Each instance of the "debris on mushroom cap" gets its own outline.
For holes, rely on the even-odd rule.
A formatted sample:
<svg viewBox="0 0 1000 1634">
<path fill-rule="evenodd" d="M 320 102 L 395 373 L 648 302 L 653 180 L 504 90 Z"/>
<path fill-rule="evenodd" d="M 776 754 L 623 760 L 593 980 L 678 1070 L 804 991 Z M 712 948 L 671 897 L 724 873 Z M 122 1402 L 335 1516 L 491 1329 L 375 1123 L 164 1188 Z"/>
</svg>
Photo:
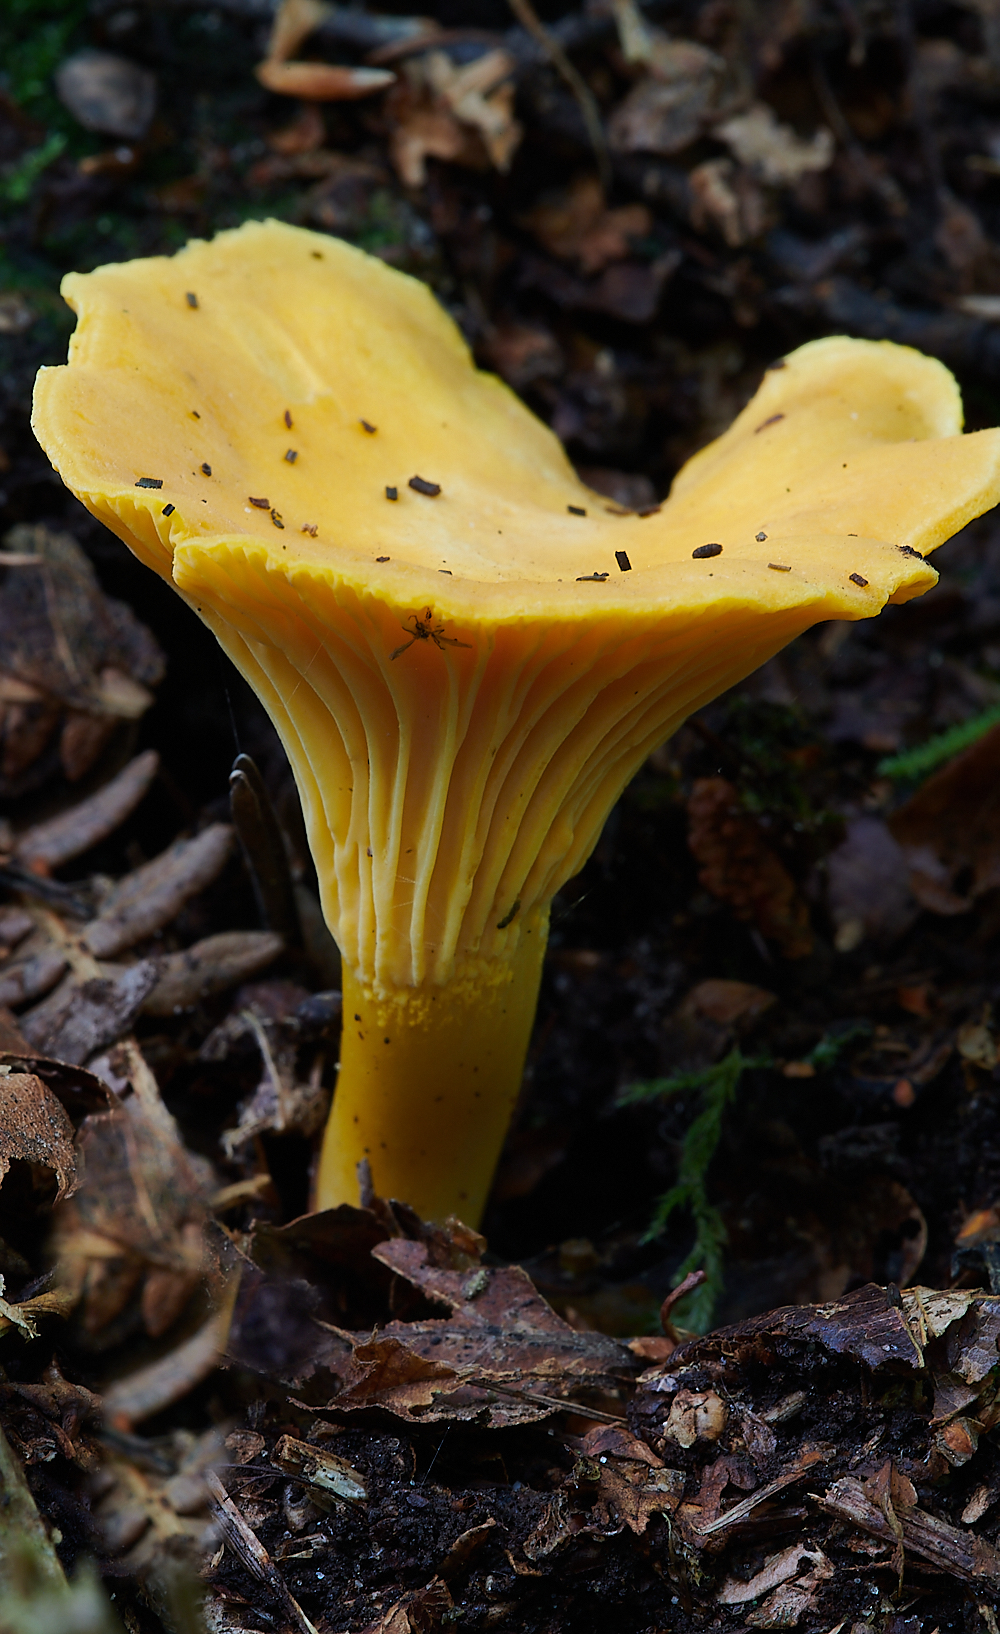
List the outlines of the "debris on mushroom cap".
<svg viewBox="0 0 1000 1634">
<path fill-rule="evenodd" d="M 177 254 L 68 276 L 63 290 L 80 315 L 67 368 L 42 370 L 36 387 L 35 429 L 67 484 L 147 561 L 191 598 L 274 711 L 297 769 L 331 917 L 347 958 L 374 977 L 411 981 L 521 934 L 532 913 L 587 857 L 610 803 L 649 749 L 687 715 L 818 619 L 862 617 L 930 587 L 936 574 L 919 558 L 997 498 L 1000 432 L 962 436 L 958 388 L 943 365 L 895 344 L 834 338 L 806 344 L 772 372 L 730 430 L 687 463 L 657 516 L 605 517 L 552 435 L 497 378 L 475 371 L 461 335 L 425 286 L 340 241 L 274 222 L 249 224 Z M 349 737 L 389 709 L 394 733 L 400 730 L 386 667 L 413 612 L 428 603 L 449 647 L 421 639 L 407 656 L 429 718 L 460 676 L 466 726 L 447 747 L 418 722 L 408 764 L 424 768 L 395 806 L 391 791 L 402 764 L 389 744 L 373 746 L 370 773 L 333 778 L 335 794 L 321 796 L 296 722 L 300 705 L 334 714 Z M 499 676 L 524 663 L 552 693 L 535 733 L 499 695 Z M 351 815 L 355 800 L 383 814 L 374 870 L 358 870 Z M 404 471 L 432 471 L 448 502 L 386 504 Z M 589 709 L 565 704 L 563 674 L 585 658 Z M 292 476 L 273 428 L 293 414 L 302 459 Z M 471 778 L 468 810 L 445 810 L 442 791 L 457 773 Z M 163 485 L 153 505 L 134 484 L 152 466 Z M 585 562 L 571 501 L 591 510 Z M 193 367 L 204 401 L 196 429 L 187 411 Z M 269 472 L 268 509 L 247 506 L 264 469 Z M 692 558 L 708 538 L 724 547 L 710 567 Z M 182 297 L 193 285 L 202 299 L 196 331 Z M 357 438 L 359 400 L 380 435 Z M 204 454 L 216 477 L 210 486 L 190 474 Z M 516 896 L 523 909 L 510 929 L 495 930 Z M 768 570 L 778 550 L 798 571 Z M 435 867 L 450 847 L 461 858 L 454 869 Z M 624 549 L 632 570 L 606 576 Z M 515 786 L 524 815 L 519 826 L 509 812 Z M 361 693 L 357 641 L 369 655 Z M 167 495 L 175 508 L 168 528 L 160 513 Z M 862 598 L 848 573 L 869 581 Z"/>
</svg>

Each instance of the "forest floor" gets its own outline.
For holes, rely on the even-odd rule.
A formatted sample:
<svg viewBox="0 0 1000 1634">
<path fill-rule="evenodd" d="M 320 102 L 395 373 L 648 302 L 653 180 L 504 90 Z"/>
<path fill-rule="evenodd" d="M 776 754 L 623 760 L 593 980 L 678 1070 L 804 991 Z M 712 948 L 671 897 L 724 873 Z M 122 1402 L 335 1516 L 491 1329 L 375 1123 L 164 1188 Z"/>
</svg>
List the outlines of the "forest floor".
<svg viewBox="0 0 1000 1634">
<path fill-rule="evenodd" d="M 0 1631 L 318 1630 L 320 1634 L 419 1634 L 444 1626 L 543 1634 L 797 1627 L 809 1634 L 996 1634 L 1000 1575 L 1000 806 L 1000 522 L 988 515 L 939 551 L 937 587 L 871 622 L 821 625 L 693 720 L 647 762 L 614 811 L 591 862 L 559 897 L 525 1085 L 482 1230 L 430 1227 L 389 1201 L 308 1216 L 311 1163 L 336 1071 L 340 966 L 320 921 L 297 800 L 280 746 L 260 707 L 189 612 L 63 489 L 28 428 L 36 368 L 63 360 L 72 323 L 59 278 L 270 215 L 343 237 L 428 281 L 475 349 L 561 437 L 585 481 L 622 506 L 655 504 L 686 457 L 727 426 L 776 357 L 822 333 L 904 341 L 943 359 L 959 376 L 970 430 L 1000 422 L 1000 27 L 988 1 L 594 0 L 574 11 L 553 0 L 432 0 L 421 17 L 286 0 L 275 32 L 272 0 L 7 0 L 0 12 L 0 545 L 0 949 L 0 1492 L 12 1523 L 0 1537 Z M 283 829 L 297 907 L 293 928 L 269 918 L 262 782 Z M 359 69 L 393 71 L 389 87 L 359 97 Z M 294 97 L 275 91 L 289 58 L 305 63 Z"/>
</svg>

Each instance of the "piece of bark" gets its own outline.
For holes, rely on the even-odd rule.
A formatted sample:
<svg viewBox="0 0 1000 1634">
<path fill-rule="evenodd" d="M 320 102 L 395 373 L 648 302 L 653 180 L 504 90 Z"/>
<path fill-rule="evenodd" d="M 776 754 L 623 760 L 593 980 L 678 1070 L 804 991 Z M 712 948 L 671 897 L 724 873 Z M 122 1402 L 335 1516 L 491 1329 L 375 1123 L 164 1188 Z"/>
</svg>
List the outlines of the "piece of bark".
<svg viewBox="0 0 1000 1634">
<path fill-rule="evenodd" d="M 369 1494 L 362 1474 L 343 1459 L 323 1448 L 297 1439 L 289 1435 L 283 1435 L 276 1444 L 271 1455 L 271 1463 L 288 1475 L 293 1476 L 324 1493 L 329 1493 L 349 1503 L 364 1503 Z"/>
<path fill-rule="evenodd" d="M 672 1375 L 704 1357 L 721 1355 L 735 1343 L 771 1336 L 816 1344 L 833 1354 L 849 1356 L 873 1369 L 892 1364 L 915 1370 L 923 1365 L 923 1356 L 914 1329 L 902 1308 L 894 1302 L 889 1290 L 869 1283 L 828 1304 L 781 1307 L 683 1343 L 662 1367 L 646 1371 L 639 1384 L 649 1391 L 674 1389 Z"/>
<path fill-rule="evenodd" d="M 15 845 L 14 856 L 27 867 L 53 869 L 81 854 L 113 832 L 138 805 L 150 786 L 159 768 L 159 755 L 151 750 L 138 755 L 119 773 L 93 795 L 47 821 L 36 824 L 19 836 Z"/>
<path fill-rule="evenodd" d="M 111 958 L 157 932 L 174 918 L 188 899 L 214 882 L 231 853 L 234 835 L 228 824 L 212 824 L 192 839 L 178 841 L 152 861 L 127 876 L 115 887 L 98 916 L 85 927 L 82 940 L 96 957 Z"/>
<path fill-rule="evenodd" d="M 235 931 L 209 937 L 180 952 L 164 956 L 157 961 L 158 975 L 156 983 L 142 1003 L 142 1013 L 157 1016 L 171 1016 L 191 1007 L 202 999 L 246 980 L 273 962 L 284 947 L 282 936 L 271 932 Z"/>
<path fill-rule="evenodd" d="M 66 970 L 67 958 L 59 949 L 45 948 L 36 954 L 8 966 L 0 972 L 0 1006 L 16 1006 L 39 998 L 53 987 Z"/>
<path fill-rule="evenodd" d="M 984 1539 L 947 1523 L 914 1506 L 898 1510 L 904 1551 L 917 1555 L 944 1571 L 967 1582 L 1000 1587 L 1000 1552 Z M 869 1498 L 861 1482 L 850 1475 L 833 1482 L 819 1501 L 824 1510 L 894 1547 L 897 1540 L 894 1531 L 882 1509 Z"/>
<path fill-rule="evenodd" d="M 68 977 L 56 991 L 21 1018 L 21 1025 L 30 1043 L 41 1052 L 72 1064 L 81 1064 L 98 1051 L 113 1043 L 125 1033 L 157 981 L 158 972 L 156 960 L 142 960 L 112 975 L 104 975 L 82 980 Z"/>
</svg>

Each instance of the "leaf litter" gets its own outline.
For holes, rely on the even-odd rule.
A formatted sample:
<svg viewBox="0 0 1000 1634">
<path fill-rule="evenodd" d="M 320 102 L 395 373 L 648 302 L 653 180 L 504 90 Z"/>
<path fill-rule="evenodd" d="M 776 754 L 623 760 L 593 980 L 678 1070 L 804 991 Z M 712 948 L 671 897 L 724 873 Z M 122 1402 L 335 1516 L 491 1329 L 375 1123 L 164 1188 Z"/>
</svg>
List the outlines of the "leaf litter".
<svg viewBox="0 0 1000 1634">
<path fill-rule="evenodd" d="M 936 590 L 868 627 L 833 623 L 807 635 L 655 753 L 620 803 L 593 859 L 558 905 L 526 1091 L 481 1239 L 359 1190 L 359 1207 L 309 1215 L 309 1161 L 336 1075 L 338 957 L 323 934 L 294 796 L 277 744 L 238 686 L 39 467 L 25 413 L 34 368 L 64 354 L 57 281 L 67 267 L 170 248 L 249 213 L 270 213 L 344 235 L 431 282 L 476 349 L 554 426 L 589 485 L 620 510 L 652 510 L 681 461 L 741 409 L 764 368 L 805 338 L 834 330 L 918 344 L 960 370 L 971 424 L 987 423 L 997 374 L 995 49 L 980 11 L 641 9 L 631 3 L 502 14 L 477 0 L 425 17 L 237 0 L 228 6 L 62 12 L 26 72 L 18 14 L 0 21 L 9 84 L 0 103 L 2 581 L 0 585 L 0 883 L 0 1093 L 0 1480 L 18 1518 L 7 1621 L 27 1634 L 44 1614 L 109 1630 L 315 1628 L 326 1634 L 469 1627 L 547 1630 L 792 1627 L 905 1634 L 995 1629 L 1000 1482 L 995 1456 L 1000 1183 L 993 737 L 1000 690 L 1000 553 L 990 517 L 949 544 Z"/>
</svg>

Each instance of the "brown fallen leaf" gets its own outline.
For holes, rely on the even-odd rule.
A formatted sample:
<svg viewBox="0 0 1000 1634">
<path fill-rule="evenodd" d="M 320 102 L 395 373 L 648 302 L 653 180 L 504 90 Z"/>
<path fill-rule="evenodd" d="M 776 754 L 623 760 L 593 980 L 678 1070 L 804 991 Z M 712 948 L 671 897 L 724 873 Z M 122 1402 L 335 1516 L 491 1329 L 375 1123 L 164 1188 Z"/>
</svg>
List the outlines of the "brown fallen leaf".
<svg viewBox="0 0 1000 1634">
<path fill-rule="evenodd" d="M 87 1334 L 97 1335 L 125 1309 L 134 1292 L 141 1289 L 140 1309 L 145 1329 L 152 1337 L 167 1331 L 206 1273 L 204 1230 L 213 1185 L 207 1163 L 186 1150 L 137 1046 L 131 1041 L 117 1046 L 96 1064 L 124 1099 L 113 1112 L 88 1117 L 79 1134 L 83 1181 L 73 1197 L 56 1211 L 54 1242 L 62 1285 L 73 1289 L 83 1303 L 82 1322 Z"/>
<path fill-rule="evenodd" d="M 591 275 L 601 271 L 612 262 L 622 260 L 631 254 L 636 241 L 646 238 L 652 230 L 652 214 L 644 204 L 632 204 L 615 208 L 607 207 L 602 185 L 596 176 L 580 176 L 565 190 L 538 203 L 524 218 L 524 224 L 550 254 L 576 264 L 582 273 Z"/>
<path fill-rule="evenodd" d="M 713 978 L 700 982 L 686 994 L 679 1007 L 679 1015 L 706 1019 L 724 1027 L 730 1027 L 740 1022 L 753 1023 L 776 1002 L 776 995 L 759 987 L 741 981 Z"/>
<path fill-rule="evenodd" d="M 1000 883 L 1000 808 L 995 797 L 1000 770 L 1000 730 L 997 726 L 930 777 L 888 820 L 891 832 L 903 850 L 909 870 L 909 887 L 920 905 L 939 915 L 966 913 L 978 897 Z"/>
<path fill-rule="evenodd" d="M 47 1170 L 56 1178 L 56 1201 L 68 1196 L 76 1189 L 77 1177 L 72 1125 L 65 1109 L 37 1075 L 0 1068 L 0 1185 L 14 1161 L 27 1164 L 36 1170 Z"/>
<path fill-rule="evenodd" d="M 710 118 L 724 67 L 722 59 L 704 47 L 688 40 L 670 40 L 654 30 L 647 59 L 650 70 L 618 105 L 608 121 L 608 142 L 613 151 L 625 153 L 645 152 L 668 156 L 680 151 L 696 139 Z"/>
<path fill-rule="evenodd" d="M 919 911 L 910 889 L 906 856 L 887 824 L 880 818 L 864 813 L 849 820 L 844 839 L 827 857 L 828 902 L 835 929 L 835 945 L 840 952 L 850 952 L 868 937 L 887 942 L 908 929 Z"/>
<path fill-rule="evenodd" d="M 424 1241 L 396 1236 L 373 1247 L 372 1256 L 426 1297 L 450 1309 L 448 1318 L 391 1322 L 373 1333 L 356 1333 L 322 1324 L 340 1344 L 340 1355 L 328 1354 L 326 1365 L 341 1381 L 328 1406 L 338 1414 L 379 1407 L 399 1416 L 426 1422 L 471 1420 L 494 1426 L 537 1421 L 561 1409 L 603 1419 L 614 1417 L 602 1409 L 591 1409 L 563 1392 L 583 1390 L 607 1396 L 639 1366 L 627 1347 L 603 1334 L 573 1330 L 551 1308 L 519 1267 L 488 1269 L 477 1264 L 469 1249 L 483 1241 L 454 1221 L 454 1237 L 447 1227 Z"/>
<path fill-rule="evenodd" d="M 453 1606 L 452 1597 L 445 1583 L 439 1578 L 435 1578 L 423 1588 L 409 1592 L 393 1603 L 378 1620 L 365 1626 L 358 1634 L 425 1634 L 440 1624 L 442 1618 Z"/>
<path fill-rule="evenodd" d="M 165 661 L 152 636 L 124 604 L 102 594 L 90 562 L 72 536 L 39 526 L 20 525 L 4 536 L 0 568 L 0 792 L 9 796 L 36 784 L 60 761 L 71 782 L 84 774 L 120 721 L 138 718 L 152 703 L 151 688 L 161 680 Z M 59 734 L 58 754 L 44 755 Z"/>
<path fill-rule="evenodd" d="M 431 50 L 404 63 L 402 75 L 385 100 L 385 114 L 390 123 L 390 155 L 399 174 L 408 187 L 421 187 L 426 179 L 426 158 L 432 156 L 476 169 L 492 167 L 506 172 L 523 133 L 514 116 L 514 88 L 510 78 L 517 64 L 508 53 L 497 47 L 458 68 L 442 50 Z"/>
<path fill-rule="evenodd" d="M 741 808 L 736 788 L 721 776 L 696 780 L 688 802 L 689 846 L 700 866 L 698 879 L 709 892 L 731 905 L 738 918 L 754 923 L 760 934 L 774 943 L 785 958 L 801 958 L 811 953 L 813 942 L 807 906 L 787 869 L 768 844 L 756 820 Z"/>
</svg>

